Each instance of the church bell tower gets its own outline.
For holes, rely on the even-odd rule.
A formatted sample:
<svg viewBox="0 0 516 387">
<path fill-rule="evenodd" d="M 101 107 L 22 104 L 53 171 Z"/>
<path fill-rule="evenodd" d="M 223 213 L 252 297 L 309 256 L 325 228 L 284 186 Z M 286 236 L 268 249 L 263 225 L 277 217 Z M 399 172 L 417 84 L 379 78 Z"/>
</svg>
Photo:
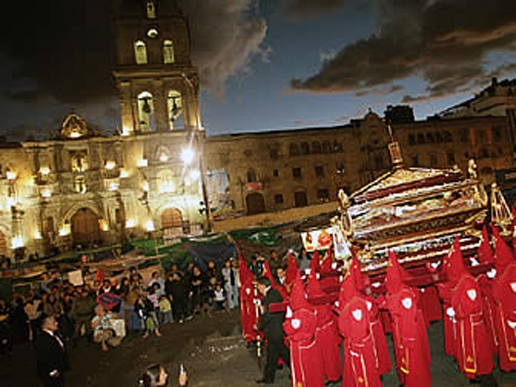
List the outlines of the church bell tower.
<svg viewBox="0 0 516 387">
<path fill-rule="evenodd" d="M 202 129 L 199 107 L 199 82 L 197 70 L 191 63 L 189 30 L 187 21 L 178 7 L 175 0 L 119 0 L 115 13 L 116 68 L 113 72 L 119 94 L 121 106 L 122 135 L 180 130 Z"/>
</svg>

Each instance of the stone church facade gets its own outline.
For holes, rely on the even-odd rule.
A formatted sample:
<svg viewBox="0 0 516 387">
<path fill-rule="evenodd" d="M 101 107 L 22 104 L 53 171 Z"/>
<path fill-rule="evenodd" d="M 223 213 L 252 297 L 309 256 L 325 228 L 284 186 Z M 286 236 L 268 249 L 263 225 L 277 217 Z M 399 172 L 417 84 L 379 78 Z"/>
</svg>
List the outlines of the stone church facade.
<svg viewBox="0 0 516 387">
<path fill-rule="evenodd" d="M 199 106 L 199 80 L 196 68 L 191 62 L 188 24 L 173 0 L 123 0 L 114 17 L 117 65 L 113 72 L 119 94 L 122 129 L 118 135 L 103 136 L 91 129 L 81 117 L 74 115 L 66 117 L 58 134 L 46 141 L 29 141 L 21 143 L 0 143 L 0 254 L 25 256 L 37 252 L 40 256 L 57 250 L 64 252 L 79 245 L 88 247 L 115 244 L 133 238 L 162 236 L 172 238 L 183 235 L 197 235 L 232 217 L 282 212 L 293 208 L 310 208 L 323 203 L 335 203 L 338 189 L 343 188 L 350 193 L 390 169 L 387 145 L 391 139 L 384 119 L 371 111 L 362 119 L 342 126 L 206 137 L 201 121 Z M 394 135 L 401 145 L 406 164 L 411 166 L 450 167 L 457 165 L 465 170 L 470 158 L 476 158 L 482 180 L 487 184 L 494 181 L 496 171 L 514 169 L 515 123 L 506 117 L 469 117 L 456 119 L 415 121 L 411 119 L 390 119 Z"/>
</svg>

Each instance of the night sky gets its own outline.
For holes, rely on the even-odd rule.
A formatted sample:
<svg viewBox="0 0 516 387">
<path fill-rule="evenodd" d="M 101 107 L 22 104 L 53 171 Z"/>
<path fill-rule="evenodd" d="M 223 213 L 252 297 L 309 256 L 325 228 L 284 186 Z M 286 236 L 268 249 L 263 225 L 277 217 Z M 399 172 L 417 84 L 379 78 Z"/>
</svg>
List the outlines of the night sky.
<svg viewBox="0 0 516 387">
<path fill-rule="evenodd" d="M 418 118 L 424 118 L 469 97 L 490 83 L 490 77 L 509 78 L 516 76 L 516 1 L 503 0 L 276 0 L 177 0 L 190 20 L 193 38 L 193 59 L 201 73 L 203 123 L 209 134 L 282 129 L 299 127 L 337 125 L 362 116 L 371 108 L 381 114 L 387 104 L 407 103 L 413 105 Z M 75 111 L 108 134 L 119 128 L 118 103 L 111 74 L 114 58 L 109 0 L 6 1 L 0 53 L 0 112 L 2 119 L 0 133 L 13 140 L 25 140 L 29 134 L 44 139 L 52 128 L 57 131 L 66 114 Z"/>
</svg>

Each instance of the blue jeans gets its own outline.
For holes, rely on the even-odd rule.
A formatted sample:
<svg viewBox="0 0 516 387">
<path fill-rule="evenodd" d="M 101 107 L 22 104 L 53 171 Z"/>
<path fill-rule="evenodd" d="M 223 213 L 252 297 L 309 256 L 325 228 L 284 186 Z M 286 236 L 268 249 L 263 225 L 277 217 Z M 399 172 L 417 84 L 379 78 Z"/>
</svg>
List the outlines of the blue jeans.
<svg viewBox="0 0 516 387">
<path fill-rule="evenodd" d="M 169 323 L 173 321 L 172 316 L 172 311 L 167 311 L 169 312 L 160 312 L 161 318 L 161 323 Z"/>
</svg>

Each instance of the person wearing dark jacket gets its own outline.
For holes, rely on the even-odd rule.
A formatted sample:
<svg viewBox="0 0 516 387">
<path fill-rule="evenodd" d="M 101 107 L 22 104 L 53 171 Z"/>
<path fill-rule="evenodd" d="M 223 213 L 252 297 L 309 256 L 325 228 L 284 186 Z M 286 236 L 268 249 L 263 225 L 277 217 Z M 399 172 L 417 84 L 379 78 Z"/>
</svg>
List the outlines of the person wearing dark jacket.
<svg viewBox="0 0 516 387">
<path fill-rule="evenodd" d="M 169 274 L 167 279 L 165 283 L 165 288 L 166 294 L 172 302 L 173 313 L 174 321 L 177 321 L 181 323 L 186 319 L 188 313 L 187 296 L 187 290 L 184 281 L 180 272 L 176 271 Z"/>
<path fill-rule="evenodd" d="M 257 383 L 270 384 L 274 383 L 275 374 L 279 359 L 281 358 L 285 364 L 290 365 L 290 360 L 289 351 L 285 344 L 285 334 L 283 328 L 283 324 L 285 320 L 285 313 L 281 312 L 277 313 L 271 313 L 270 308 L 271 304 L 283 303 L 283 298 L 279 292 L 271 287 L 271 283 L 268 278 L 263 277 L 258 280 L 257 290 L 264 296 L 262 303 L 262 315 L 257 327 L 260 330 L 264 332 L 264 337 L 267 342 L 267 355 L 263 378 L 257 381 Z"/>
<path fill-rule="evenodd" d="M 63 374 L 69 368 L 68 359 L 64 342 L 57 334 L 58 324 L 54 316 L 48 316 L 44 318 L 41 326 L 42 330 L 36 341 L 37 365 L 37 372 L 40 379 L 45 387 L 61 387 L 64 385 Z"/>
</svg>

